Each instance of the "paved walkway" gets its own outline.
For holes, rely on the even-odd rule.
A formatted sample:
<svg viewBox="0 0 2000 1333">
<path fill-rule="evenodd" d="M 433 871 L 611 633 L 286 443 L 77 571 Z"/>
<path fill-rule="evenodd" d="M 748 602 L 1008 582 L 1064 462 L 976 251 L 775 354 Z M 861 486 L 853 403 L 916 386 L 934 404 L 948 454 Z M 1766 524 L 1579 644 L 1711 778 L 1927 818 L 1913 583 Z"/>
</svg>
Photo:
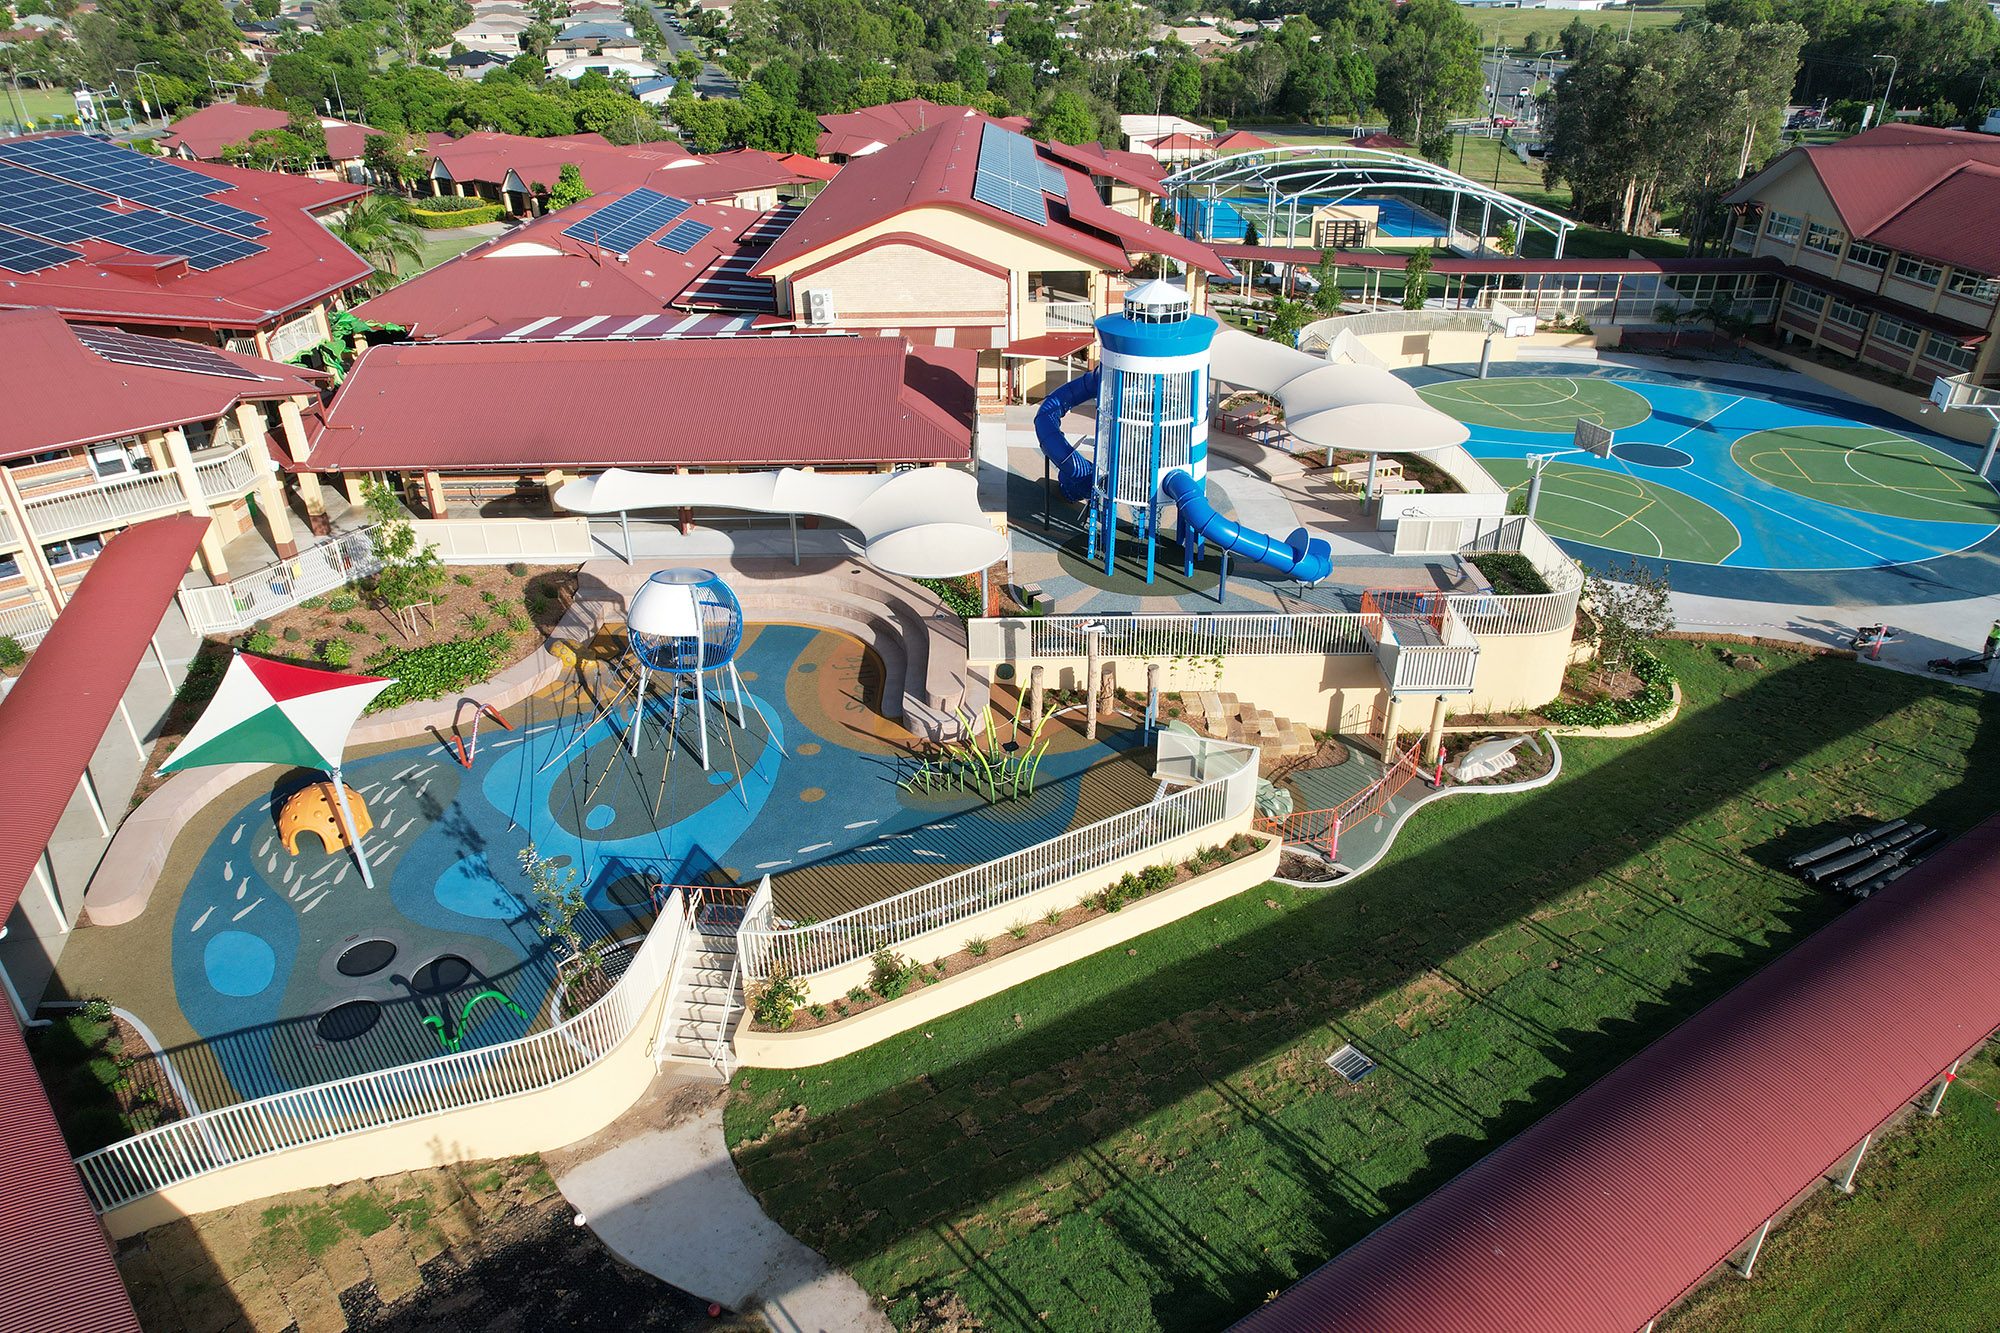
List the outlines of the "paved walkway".
<svg viewBox="0 0 2000 1333">
<path fill-rule="evenodd" d="M 722 1127 L 723 1088 L 713 1082 L 664 1072 L 636 1105 L 609 1128 L 563 1151 L 543 1155 L 563 1193 L 605 1245 L 627 1262 L 679 1288 L 742 1313 L 761 1316 L 779 1333 L 843 1333 L 890 1330 L 891 1324 L 856 1282 L 770 1220 L 740 1181 L 726 1147 Z"/>
</svg>

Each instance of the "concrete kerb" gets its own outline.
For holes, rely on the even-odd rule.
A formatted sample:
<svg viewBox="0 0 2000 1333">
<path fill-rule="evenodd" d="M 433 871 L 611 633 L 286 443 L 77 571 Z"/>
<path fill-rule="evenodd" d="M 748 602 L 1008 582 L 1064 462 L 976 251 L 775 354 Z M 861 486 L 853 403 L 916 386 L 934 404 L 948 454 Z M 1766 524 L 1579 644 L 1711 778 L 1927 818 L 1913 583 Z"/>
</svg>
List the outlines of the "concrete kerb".
<svg viewBox="0 0 2000 1333">
<path fill-rule="evenodd" d="M 1563 753 L 1551 735 L 1552 764 L 1549 771 L 1536 777 L 1511 783 L 1473 786 L 1449 786 L 1427 792 L 1406 806 L 1397 816 L 1386 838 L 1372 856 L 1358 866 L 1352 867 L 1337 879 L 1326 881 L 1303 881 L 1273 876 L 1274 881 L 1298 888 L 1321 889 L 1337 887 L 1373 868 L 1391 849 L 1407 821 L 1416 811 L 1436 801 L 1456 795 L 1509 794 L 1530 791 L 1550 784 L 1561 774 Z"/>
<path fill-rule="evenodd" d="M 1592 727 L 1584 726 L 1559 727 L 1540 723 L 1531 724 L 1477 725 L 1444 726 L 1444 735 L 1509 735 L 1532 734 L 1546 731 L 1553 735 L 1574 738 L 1619 739 L 1636 737 L 1664 728 L 1676 719 L 1683 701 L 1678 680 L 1670 682 L 1670 703 L 1665 712 L 1655 719 L 1643 722 Z"/>
</svg>

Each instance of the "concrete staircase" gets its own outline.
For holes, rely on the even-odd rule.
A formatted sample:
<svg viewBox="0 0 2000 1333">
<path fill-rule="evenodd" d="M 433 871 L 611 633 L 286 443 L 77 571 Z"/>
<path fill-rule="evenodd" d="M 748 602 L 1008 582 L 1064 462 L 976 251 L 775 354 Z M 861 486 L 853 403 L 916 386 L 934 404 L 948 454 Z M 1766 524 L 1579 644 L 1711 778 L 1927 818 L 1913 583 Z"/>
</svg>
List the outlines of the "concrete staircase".
<svg viewBox="0 0 2000 1333">
<path fill-rule="evenodd" d="M 705 1068 L 726 1081 L 733 1066 L 728 1047 L 736 1024 L 743 1019 L 742 979 L 736 968 L 736 941 L 733 933 L 714 933 L 697 926 L 680 954 L 678 970 L 668 993 L 670 1009 L 662 1025 L 656 1060 Z"/>
<path fill-rule="evenodd" d="M 1261 768 L 1267 771 L 1273 763 L 1314 753 L 1318 745 L 1309 727 L 1241 702 L 1234 693 L 1207 691 L 1188 692 L 1178 695 L 1182 719 L 1205 735 L 1258 747 Z"/>
</svg>

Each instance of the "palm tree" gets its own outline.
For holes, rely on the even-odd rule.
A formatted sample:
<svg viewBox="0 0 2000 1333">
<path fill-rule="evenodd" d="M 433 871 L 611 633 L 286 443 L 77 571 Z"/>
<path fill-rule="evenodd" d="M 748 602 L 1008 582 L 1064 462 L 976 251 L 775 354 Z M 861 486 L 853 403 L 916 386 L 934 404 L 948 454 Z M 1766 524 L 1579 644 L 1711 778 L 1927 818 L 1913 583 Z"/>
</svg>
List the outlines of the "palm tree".
<svg viewBox="0 0 2000 1333">
<path fill-rule="evenodd" d="M 382 291 L 397 284 L 407 273 L 422 268 L 424 257 L 418 230 L 403 218 L 400 202 L 387 195 L 378 193 L 359 198 L 349 205 L 344 218 L 332 229 L 339 239 L 371 264 L 376 271 L 364 285 L 371 291 Z"/>
</svg>

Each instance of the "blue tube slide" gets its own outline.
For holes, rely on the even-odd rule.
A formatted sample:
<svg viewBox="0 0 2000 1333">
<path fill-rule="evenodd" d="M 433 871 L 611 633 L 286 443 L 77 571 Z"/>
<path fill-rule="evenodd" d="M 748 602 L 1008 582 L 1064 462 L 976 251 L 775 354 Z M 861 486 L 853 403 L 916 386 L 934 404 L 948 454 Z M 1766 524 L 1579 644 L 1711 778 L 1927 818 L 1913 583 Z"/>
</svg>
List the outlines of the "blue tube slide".
<svg viewBox="0 0 2000 1333">
<path fill-rule="evenodd" d="M 1296 529 L 1285 541 L 1245 528 L 1219 514 L 1204 496 L 1202 487 L 1187 473 L 1176 469 L 1164 477 L 1160 493 L 1179 508 L 1183 534 L 1191 534 L 1235 554 L 1307 583 L 1319 582 L 1331 572 L 1331 547 L 1325 540 L 1310 538 L 1305 528 Z M 1062 419 L 1073 409 L 1097 395 L 1100 372 L 1096 368 L 1063 385 L 1045 397 L 1034 416 L 1038 444 L 1052 464 L 1063 496 L 1073 502 L 1090 499 L 1094 478 L 1093 463 L 1061 432 Z"/>
<path fill-rule="evenodd" d="M 1039 445 L 1052 464 L 1063 496 L 1072 502 L 1090 498 L 1093 484 L 1093 465 L 1061 431 L 1063 418 L 1077 406 L 1096 397 L 1101 373 L 1093 367 L 1087 373 L 1062 385 L 1043 399 L 1035 414 L 1035 428 Z"/>
<path fill-rule="evenodd" d="M 1245 528 L 1220 514 L 1206 499 L 1201 486 L 1185 471 L 1173 470 L 1162 479 L 1161 494 L 1178 506 L 1184 532 L 1190 532 L 1236 555 L 1271 567 L 1304 583 L 1316 583 L 1331 574 L 1331 545 L 1323 539 L 1310 538 L 1306 528 L 1297 528 L 1285 541 Z"/>
</svg>

